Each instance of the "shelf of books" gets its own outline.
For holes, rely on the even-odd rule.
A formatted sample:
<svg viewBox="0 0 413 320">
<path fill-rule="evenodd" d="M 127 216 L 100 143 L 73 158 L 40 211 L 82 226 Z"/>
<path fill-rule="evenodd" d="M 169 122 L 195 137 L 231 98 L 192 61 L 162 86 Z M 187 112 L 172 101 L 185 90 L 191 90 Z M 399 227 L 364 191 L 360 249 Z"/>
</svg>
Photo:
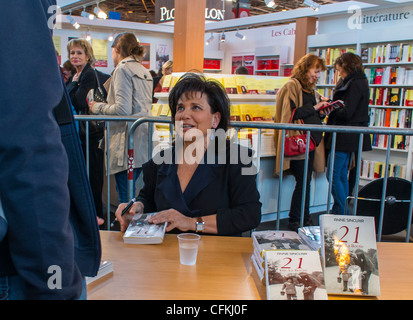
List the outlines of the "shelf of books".
<svg viewBox="0 0 413 320">
<path fill-rule="evenodd" d="M 325 46 L 324 42 L 320 40 L 320 47 L 314 47 L 317 43 L 316 37 L 313 37 L 308 51 L 326 59 L 327 70 L 321 73 L 317 87 L 319 93 L 327 97 L 332 98 L 334 88 L 338 79 L 338 74 L 333 65 L 336 58 L 345 52 L 353 52 L 361 56 L 370 88 L 370 103 L 369 108 L 370 120 L 369 127 L 411 128 L 411 119 L 413 107 L 413 63 L 412 56 L 413 40 L 399 41 L 384 41 L 378 40 L 376 36 L 372 35 L 369 41 L 350 44 Z M 412 180 L 412 171 L 411 173 L 413 148 L 410 136 L 403 136 L 399 135 L 393 136 L 389 139 L 388 135 L 371 135 L 372 140 L 373 152 L 363 152 L 362 159 L 361 178 L 363 183 L 378 178 L 384 177 L 384 170 L 387 145 L 390 143 L 391 147 L 390 161 L 388 171 L 389 177 L 397 177 Z"/>
<path fill-rule="evenodd" d="M 285 46 L 269 46 L 267 47 L 257 47 L 255 50 L 255 65 L 254 74 L 256 75 L 277 77 L 278 76 L 287 76 L 291 74 L 292 66 L 288 64 L 288 56 L 289 48 Z"/>
<path fill-rule="evenodd" d="M 273 122 L 275 113 L 275 95 L 288 78 L 280 77 L 273 77 L 242 75 L 205 74 L 206 77 L 218 81 L 223 84 L 230 99 L 231 103 L 231 108 L 230 113 L 232 121 L 268 121 Z M 164 85 L 160 93 L 154 95 L 158 99 L 158 103 L 153 105 L 152 112 L 153 116 L 167 116 L 169 108 L 168 103 L 169 92 L 183 73 L 175 73 L 166 77 L 164 81 Z M 273 141 L 273 130 L 261 130 L 261 152 L 260 156 L 275 156 L 275 149 Z M 254 149 L 258 147 L 258 130 L 248 129 L 238 131 L 238 138 L 241 144 L 245 144 Z M 165 134 L 169 134 L 169 126 L 163 125 L 158 125 L 157 129 L 162 130 L 164 127 Z"/>
</svg>

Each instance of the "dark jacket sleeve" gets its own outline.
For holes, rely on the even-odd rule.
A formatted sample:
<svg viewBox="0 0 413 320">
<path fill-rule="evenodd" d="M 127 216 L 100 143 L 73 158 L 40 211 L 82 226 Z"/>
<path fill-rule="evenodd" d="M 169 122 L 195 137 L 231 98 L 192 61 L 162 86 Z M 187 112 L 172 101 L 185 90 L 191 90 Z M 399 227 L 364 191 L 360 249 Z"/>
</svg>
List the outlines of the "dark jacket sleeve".
<svg viewBox="0 0 413 320">
<path fill-rule="evenodd" d="M 144 204 L 144 213 L 156 212 L 156 207 L 154 195 L 155 193 L 157 174 L 157 166 L 151 158 L 147 163 L 143 164 L 142 168 L 143 176 L 143 180 L 144 184 L 138 195 L 138 200 Z"/>
<path fill-rule="evenodd" d="M 244 164 L 240 161 L 236 164 L 229 164 L 228 167 L 229 172 L 228 181 L 228 195 L 230 199 L 230 208 L 220 209 L 217 210 L 217 223 L 218 233 L 224 235 L 230 235 L 239 234 L 245 231 L 253 229 L 259 225 L 261 218 L 261 207 L 260 196 L 256 184 L 256 169 L 252 163 Z"/>
<path fill-rule="evenodd" d="M 295 103 L 291 100 L 290 99 L 292 109 L 296 109 L 293 119 L 294 120 L 301 119 L 305 119 L 309 117 L 311 117 L 315 115 L 318 115 L 317 111 L 314 109 L 314 105 L 310 102 L 307 102 L 302 105 L 304 106 L 298 106 L 300 107 L 296 108 Z"/>
<path fill-rule="evenodd" d="M 9 227 L 6 239 L 0 245 L 0 276 L 18 274 L 23 280 L 26 286 L 28 299 L 73 299 L 79 297 L 81 290 L 81 276 L 75 262 L 74 252 L 75 242 L 69 220 L 70 197 L 67 184 L 68 178 L 68 160 L 61 141 L 59 129 L 52 112 L 62 98 L 63 86 L 49 27 L 47 11 L 52 2 L 43 0 L 23 0 L 18 2 L 10 2 L 6 10 L 0 11 L 0 28 L 9 32 L 0 38 L 0 61 L 2 68 L 0 75 L 1 92 L 0 97 L 0 126 L 2 130 L 0 137 L 0 196 Z M 60 270 L 62 287 L 58 289 L 48 286 L 56 273 L 56 265 Z M 40 55 L 43 63 L 32 63 L 32 58 Z M 21 7 L 26 7 L 26 14 L 21 15 Z"/>
<path fill-rule="evenodd" d="M 71 100 L 77 112 L 81 114 L 88 114 L 88 105 L 86 97 L 88 93 L 91 89 L 95 89 L 97 87 L 97 83 L 96 76 L 93 69 L 90 65 L 87 65 L 84 70 L 83 70 L 78 82 L 73 82 L 73 81 L 68 84 L 68 89 Z"/>
</svg>

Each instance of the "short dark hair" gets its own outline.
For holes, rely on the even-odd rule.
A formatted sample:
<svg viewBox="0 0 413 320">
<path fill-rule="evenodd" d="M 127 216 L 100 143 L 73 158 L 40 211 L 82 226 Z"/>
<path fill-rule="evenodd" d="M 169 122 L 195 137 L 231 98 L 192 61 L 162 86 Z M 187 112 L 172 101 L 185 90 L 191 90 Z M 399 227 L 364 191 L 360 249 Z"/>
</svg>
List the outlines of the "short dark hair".
<svg viewBox="0 0 413 320">
<path fill-rule="evenodd" d="M 237 74 L 243 74 L 247 75 L 249 74 L 248 69 L 244 66 L 240 66 L 236 68 L 234 73 Z"/>
<path fill-rule="evenodd" d="M 335 60 L 334 65 L 335 66 L 339 65 L 345 72 L 349 74 L 349 73 L 357 71 L 364 71 L 362 60 L 359 56 L 355 54 L 350 52 L 345 52 L 347 53 L 344 53 Z"/>
<path fill-rule="evenodd" d="M 221 119 L 217 127 L 225 130 L 225 132 L 228 128 L 230 116 L 230 101 L 222 84 L 217 80 L 211 79 L 207 79 L 202 74 L 192 73 L 186 73 L 180 78 L 170 92 L 168 100 L 171 111 L 172 121 L 173 123 L 175 120 L 176 110 L 179 98 L 184 94 L 187 96 L 194 92 L 199 92 L 207 95 L 208 104 L 211 106 L 211 111 L 213 114 L 220 111 Z"/>
</svg>

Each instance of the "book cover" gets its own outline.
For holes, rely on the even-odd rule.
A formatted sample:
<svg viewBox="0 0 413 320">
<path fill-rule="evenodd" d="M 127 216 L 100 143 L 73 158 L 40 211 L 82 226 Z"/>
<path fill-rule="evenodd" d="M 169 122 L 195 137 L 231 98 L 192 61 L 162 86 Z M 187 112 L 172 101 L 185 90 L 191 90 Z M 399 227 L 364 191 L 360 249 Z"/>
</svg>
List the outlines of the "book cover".
<svg viewBox="0 0 413 320">
<path fill-rule="evenodd" d="M 326 115 L 330 114 L 332 111 L 337 109 L 342 108 L 345 106 L 344 102 L 341 100 L 336 100 L 318 109 L 318 111 L 321 111 Z"/>
<path fill-rule="evenodd" d="M 406 89 L 405 102 L 405 106 L 413 106 L 413 90 L 409 89 L 407 91 Z"/>
<path fill-rule="evenodd" d="M 390 91 L 390 101 L 389 105 L 396 106 L 400 106 L 400 88 L 391 88 Z"/>
<path fill-rule="evenodd" d="M 382 81 L 384 73 L 384 69 L 382 68 L 377 68 L 376 71 L 374 79 L 374 84 L 382 84 Z"/>
<path fill-rule="evenodd" d="M 324 281 L 323 272 L 318 251 L 311 251 L 303 250 L 301 251 L 287 250 L 285 251 L 268 251 L 265 255 L 265 276 L 267 296 L 267 300 L 328 300 L 327 292 Z"/>
<path fill-rule="evenodd" d="M 324 268 L 324 275 L 326 287 L 329 294 L 340 294 L 361 295 L 380 296 L 379 274 L 374 217 L 360 216 L 341 216 L 325 214 L 320 216 L 321 240 L 321 252 Z"/>
<path fill-rule="evenodd" d="M 223 77 L 222 80 L 223 85 L 228 95 L 229 94 L 238 94 L 237 87 L 234 77 Z"/>
<path fill-rule="evenodd" d="M 147 214 L 135 214 L 132 219 L 127 229 L 124 234 L 123 238 L 125 243 L 130 244 L 155 244 L 162 243 L 164 238 L 167 223 L 159 224 L 151 224 L 147 221 L 151 216 L 157 213 L 149 213 Z"/>
<path fill-rule="evenodd" d="M 256 231 L 252 233 L 253 246 L 256 251 L 257 255 L 257 262 L 263 264 L 264 262 L 264 256 L 267 251 L 278 250 L 311 250 L 311 248 L 307 245 L 304 242 L 296 232 L 292 231 L 270 230 L 265 231 Z"/>
<path fill-rule="evenodd" d="M 173 87 L 178 79 L 178 78 L 172 75 L 165 75 L 163 80 L 161 92 L 166 93 L 170 91 Z"/>
<path fill-rule="evenodd" d="M 230 104 L 230 120 L 233 121 L 239 121 L 241 120 L 241 116 L 239 108 L 239 105 Z"/>
<path fill-rule="evenodd" d="M 247 82 L 246 77 L 245 75 L 236 75 L 235 77 L 234 75 L 235 84 L 236 82 L 237 92 L 239 94 L 247 94 L 248 92 Z"/>
<path fill-rule="evenodd" d="M 293 231 L 268 230 L 266 231 L 256 231 L 252 233 L 253 245 L 258 248 L 260 253 L 263 258 L 264 252 L 270 250 L 309 250 L 309 247 L 305 244 L 297 233 Z"/>
</svg>

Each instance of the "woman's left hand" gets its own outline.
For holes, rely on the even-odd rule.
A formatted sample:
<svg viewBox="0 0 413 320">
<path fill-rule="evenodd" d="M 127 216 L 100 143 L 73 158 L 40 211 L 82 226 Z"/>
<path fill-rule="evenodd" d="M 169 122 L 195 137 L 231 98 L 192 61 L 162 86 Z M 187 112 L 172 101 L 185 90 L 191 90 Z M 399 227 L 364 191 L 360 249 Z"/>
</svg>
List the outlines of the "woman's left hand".
<svg viewBox="0 0 413 320">
<path fill-rule="evenodd" d="M 166 233 L 176 228 L 183 231 L 195 230 L 195 218 L 188 217 L 182 214 L 174 209 L 169 209 L 167 210 L 161 211 L 149 219 L 148 220 L 149 223 L 157 224 L 165 222 L 169 222 L 166 229 Z"/>
</svg>

